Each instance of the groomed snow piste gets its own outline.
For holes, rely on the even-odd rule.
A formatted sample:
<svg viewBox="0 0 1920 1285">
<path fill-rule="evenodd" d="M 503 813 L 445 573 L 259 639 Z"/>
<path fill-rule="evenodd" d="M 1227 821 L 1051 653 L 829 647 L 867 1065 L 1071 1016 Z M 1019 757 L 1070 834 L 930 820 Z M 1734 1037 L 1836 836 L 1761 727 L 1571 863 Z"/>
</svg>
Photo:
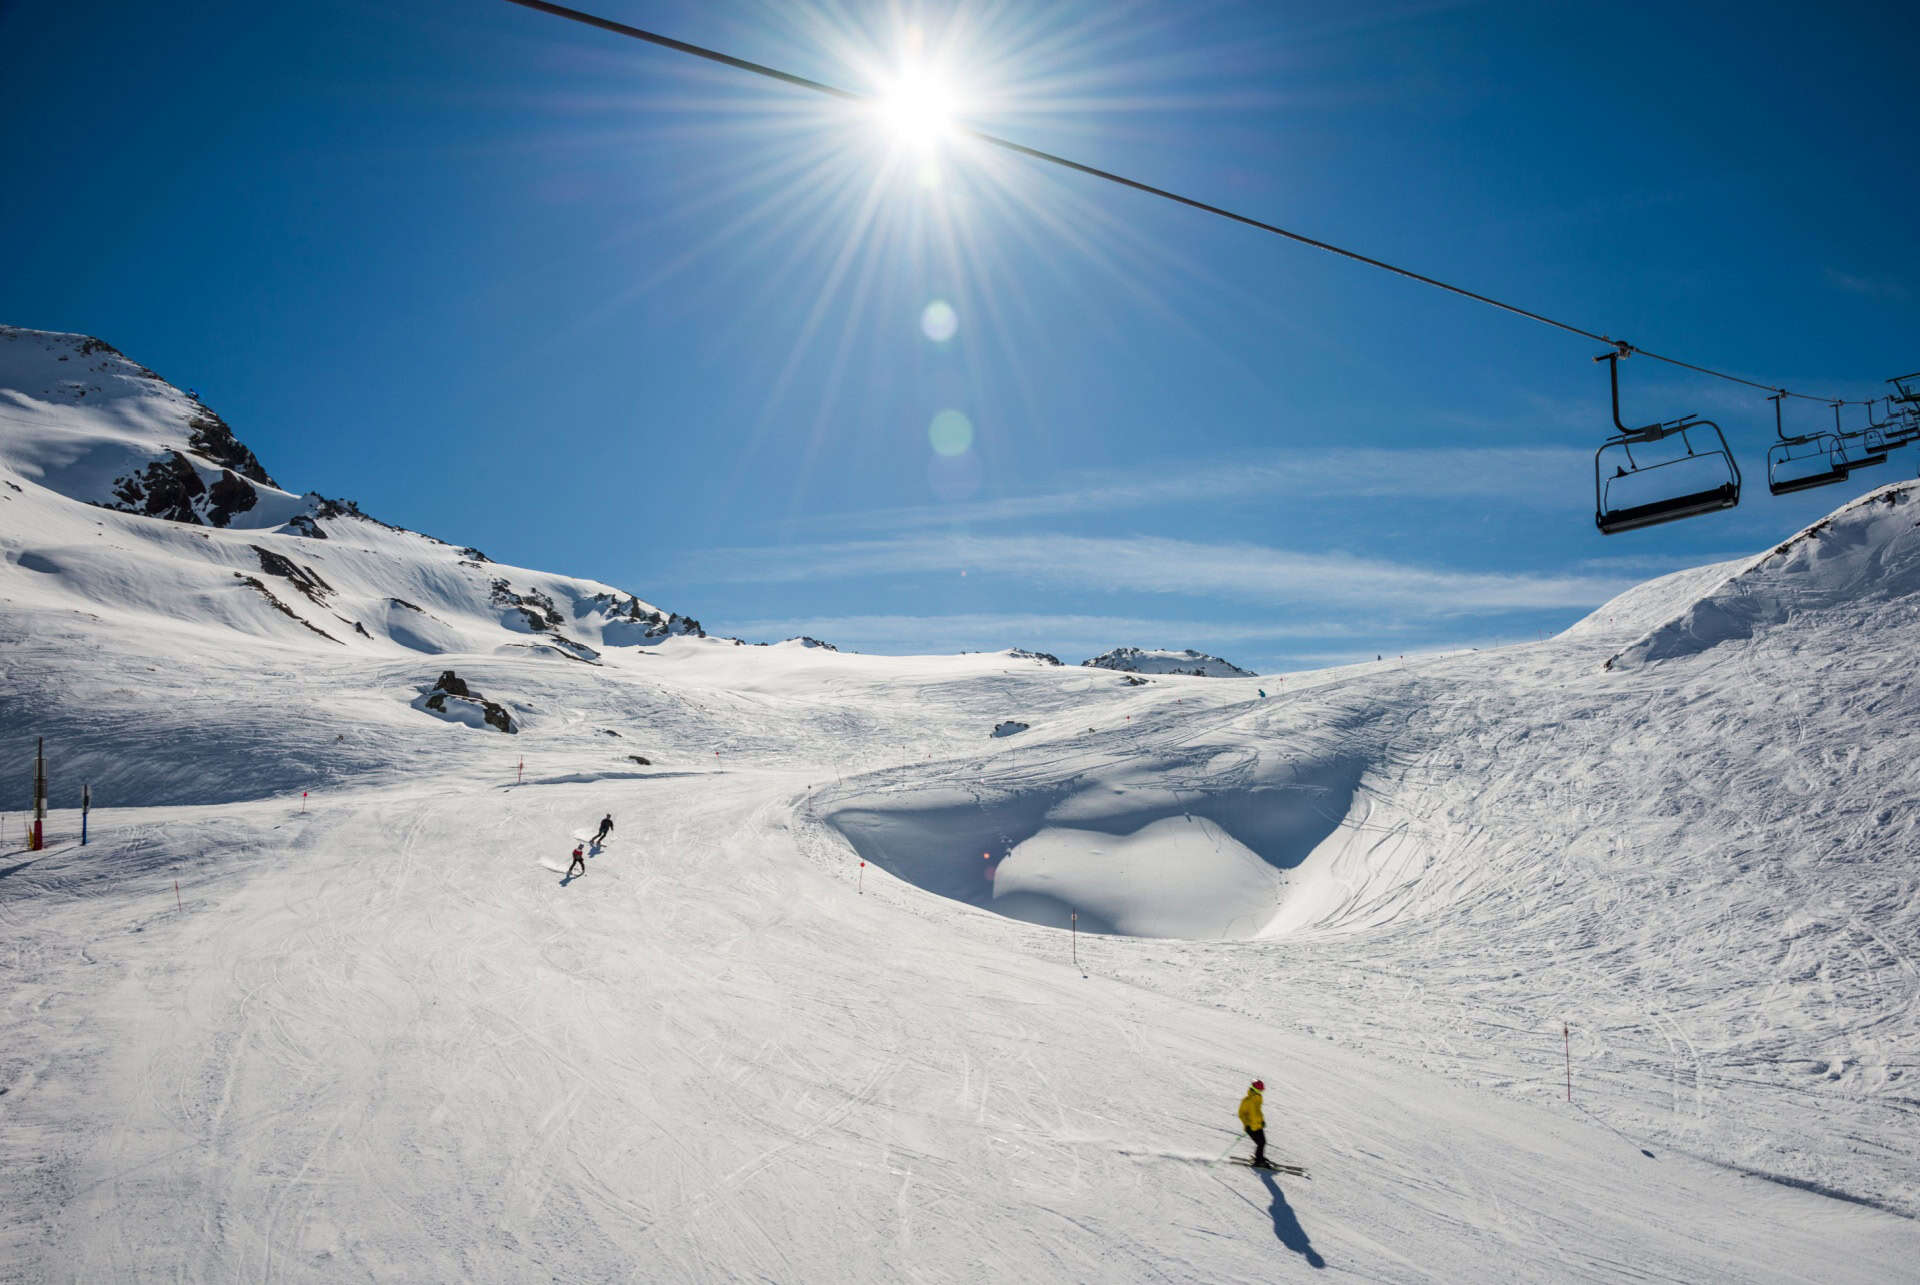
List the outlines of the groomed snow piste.
<svg viewBox="0 0 1920 1285">
<path fill-rule="evenodd" d="M 1920 1247 L 1920 1071 L 1914 660 L 1920 581 L 1920 493 L 1911 482 L 1867 494 L 1775 551 L 1650 583 L 1542 644 L 1266 678 L 1125 675 L 1009 653 L 895 658 L 731 643 L 613 586 L 520 569 L 277 486 L 200 403 L 83 337 L 0 330 L 0 981 L 0 1279 L 1127 1280 L 1744 1280 L 1884 1281 L 1908 1277 Z M 1236 1168 L 1235 1103 L 1251 1078 L 1265 1079 L 1271 1150 L 1310 1178 Z M 46 852 L 20 850 L 32 744 L 46 737 L 55 808 Z M 448 670 L 514 730 L 425 705 Z M 608 811 L 616 829 L 572 879 L 566 857 Z M 97 803 L 78 847 L 80 785 Z"/>
</svg>

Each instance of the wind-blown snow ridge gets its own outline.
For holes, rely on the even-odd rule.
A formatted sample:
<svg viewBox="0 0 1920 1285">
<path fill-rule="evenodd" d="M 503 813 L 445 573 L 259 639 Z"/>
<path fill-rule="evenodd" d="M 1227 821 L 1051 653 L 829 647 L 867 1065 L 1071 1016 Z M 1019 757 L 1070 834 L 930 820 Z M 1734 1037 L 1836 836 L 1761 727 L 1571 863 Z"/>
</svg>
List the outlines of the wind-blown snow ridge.
<svg viewBox="0 0 1920 1285">
<path fill-rule="evenodd" d="M 1884 624 L 1913 620 L 1920 591 L 1920 484 L 1905 482 L 1883 487 L 1857 499 L 1800 532 L 1770 552 L 1740 564 L 1705 593 L 1608 660 L 1607 668 L 1627 671 L 1654 662 L 1700 654 L 1726 642 L 1751 638 L 1762 631 L 1836 612 L 1853 619 L 1880 618 Z"/>
</svg>

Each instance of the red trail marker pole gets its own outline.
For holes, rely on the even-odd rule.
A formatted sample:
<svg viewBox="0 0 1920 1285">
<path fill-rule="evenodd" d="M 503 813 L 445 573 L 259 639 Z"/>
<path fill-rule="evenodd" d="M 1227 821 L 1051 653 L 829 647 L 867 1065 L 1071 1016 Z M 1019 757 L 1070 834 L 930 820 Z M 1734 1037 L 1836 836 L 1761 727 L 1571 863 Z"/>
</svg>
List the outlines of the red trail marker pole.
<svg viewBox="0 0 1920 1285">
<path fill-rule="evenodd" d="M 44 849 L 44 826 L 46 810 L 47 781 L 44 760 L 44 738 L 38 738 L 36 751 L 32 822 L 29 850 L 40 851 Z"/>
<path fill-rule="evenodd" d="M 516 778 L 516 785 L 523 783 L 524 767 L 524 758 L 519 761 Z"/>
<path fill-rule="evenodd" d="M 1563 1052 L 1566 1062 L 1566 1100 L 1570 1105 L 1571 1099 L 1570 1052 L 1570 1038 L 1567 1024 L 1563 1021 Z"/>
<path fill-rule="evenodd" d="M 859 864 L 859 873 L 857 877 L 857 892 L 863 895 L 863 889 L 864 871 L 866 864 L 863 859 Z"/>
<path fill-rule="evenodd" d="M 1070 926 L 1073 962 L 1076 969 L 1080 967 L 1077 960 L 1077 912 L 1070 912 Z"/>
</svg>

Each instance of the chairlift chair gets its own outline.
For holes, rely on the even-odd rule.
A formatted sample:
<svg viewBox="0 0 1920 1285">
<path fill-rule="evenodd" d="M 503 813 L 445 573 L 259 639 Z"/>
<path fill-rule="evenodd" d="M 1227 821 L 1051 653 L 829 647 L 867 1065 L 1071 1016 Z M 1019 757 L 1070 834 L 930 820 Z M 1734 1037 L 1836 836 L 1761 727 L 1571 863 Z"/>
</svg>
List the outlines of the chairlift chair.
<svg viewBox="0 0 1920 1285">
<path fill-rule="evenodd" d="M 1913 407 L 1897 408 L 1900 399 L 1888 396 L 1886 418 L 1876 424 L 1871 423 L 1871 401 L 1869 405 L 1870 426 L 1880 429 L 1887 450 L 1897 449 L 1920 439 L 1920 410 Z"/>
<path fill-rule="evenodd" d="M 1598 448 L 1595 457 L 1596 525 L 1606 535 L 1682 519 L 1737 506 L 1741 482 L 1740 472 L 1724 436 L 1715 423 L 1691 415 L 1630 429 L 1620 419 L 1618 391 L 1618 361 L 1633 351 L 1630 345 L 1618 342 L 1614 351 L 1594 358 L 1609 363 L 1613 421 L 1617 431 Z M 1725 480 L 1704 489 L 1697 489 L 1644 503 L 1611 505 L 1615 484 L 1632 477 L 1652 475 L 1674 465 L 1706 462 L 1717 476 L 1720 467 L 1711 464 L 1716 458 L 1725 469 Z M 1632 448 L 1658 442 L 1678 435 L 1687 454 L 1650 462 L 1636 461 Z M 1710 434 L 1712 439 L 1696 445 L 1695 437 Z"/>
<path fill-rule="evenodd" d="M 1778 496 L 1843 482 L 1848 478 L 1848 469 L 1837 438 L 1833 434 L 1820 433 L 1790 437 L 1784 433 L 1781 416 L 1781 404 L 1787 393 L 1783 389 L 1769 398 L 1775 404 L 1777 441 L 1768 449 L 1767 472 L 1769 493 Z M 1817 462 L 1821 466 L 1802 474 L 1794 467 Z"/>
<path fill-rule="evenodd" d="M 1849 472 L 1886 463 L 1887 449 L 1884 437 L 1878 428 L 1873 426 L 1851 432 L 1840 430 L 1839 411 L 1844 402 L 1836 401 L 1832 403 L 1835 419 L 1835 435 L 1838 439 Z"/>
</svg>

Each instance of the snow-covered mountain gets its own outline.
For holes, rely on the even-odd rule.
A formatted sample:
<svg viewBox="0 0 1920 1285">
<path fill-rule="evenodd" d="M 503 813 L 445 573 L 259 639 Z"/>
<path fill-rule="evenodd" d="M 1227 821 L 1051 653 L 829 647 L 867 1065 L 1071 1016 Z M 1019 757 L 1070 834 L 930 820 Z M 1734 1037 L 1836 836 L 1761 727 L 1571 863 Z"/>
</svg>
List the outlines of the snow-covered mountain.
<svg viewBox="0 0 1920 1285">
<path fill-rule="evenodd" d="M 1208 677 L 1252 677 L 1256 675 L 1221 658 L 1189 649 L 1178 651 L 1144 649 L 1124 645 L 1080 663 L 1086 667 L 1102 668 L 1121 672 Z"/>
<path fill-rule="evenodd" d="M 352 503 L 284 491 L 216 413 L 96 338 L 0 327 L 0 465 L 15 479 L 8 489 L 22 508 L 36 509 L 35 520 L 8 522 L 10 536 L 33 541 L 11 560 L 42 577 L 34 588 L 116 612 L 127 627 L 168 631 L 221 626 L 264 639 L 287 642 L 317 639 L 375 654 L 474 652 L 508 647 L 541 649 L 593 664 L 605 648 L 652 645 L 666 638 L 702 632 L 697 622 L 659 609 L 611 586 L 491 563 L 483 554 L 378 521 Z M 107 519 L 29 495 L 21 483 L 32 483 L 56 496 L 121 513 L 166 519 L 168 526 Z"/>
<path fill-rule="evenodd" d="M 1920 1167 L 1912 1142 L 1920 1064 L 1920 757 L 1913 754 L 1920 488 L 1876 490 L 1774 551 L 1649 582 L 1540 644 L 1289 676 L 1266 700 L 1252 681 L 1159 682 L 1029 655 L 858 656 L 806 643 L 740 647 L 609 585 L 503 565 L 278 484 L 201 405 L 85 338 L 14 331 L 0 339 L 0 1040 L 0 1279 L 456 1279 L 1268 1281 L 1321 1267 L 1375 1280 L 1901 1280 L 1920 1251 Z M 1234 1169 L 1235 1103 L 1260 1076 L 1274 1152 L 1311 1178 Z M 46 737 L 55 808 L 46 852 L 19 851 L 32 747 Z M 81 847 L 80 786 L 96 803 Z"/>
</svg>

